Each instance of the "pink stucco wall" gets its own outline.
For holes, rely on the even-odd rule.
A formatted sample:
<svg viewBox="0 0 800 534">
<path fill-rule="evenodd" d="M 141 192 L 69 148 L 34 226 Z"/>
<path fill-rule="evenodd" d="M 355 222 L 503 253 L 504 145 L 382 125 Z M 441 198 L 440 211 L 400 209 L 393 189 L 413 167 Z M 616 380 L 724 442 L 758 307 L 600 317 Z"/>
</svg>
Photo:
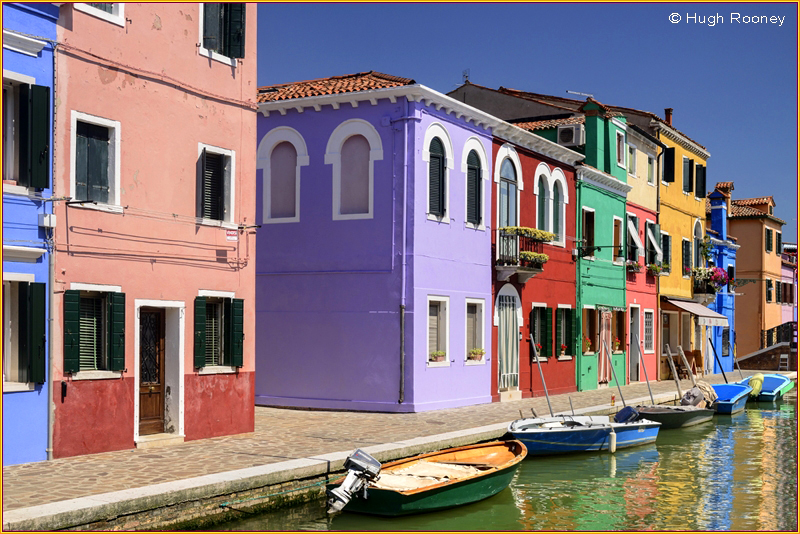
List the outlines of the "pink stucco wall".
<svg viewBox="0 0 800 534">
<path fill-rule="evenodd" d="M 186 416 L 185 434 L 192 439 L 253 430 L 252 373 L 254 369 L 254 290 L 255 240 L 251 230 L 237 231 L 230 237 L 222 227 L 200 222 L 197 218 L 200 143 L 232 151 L 234 161 L 231 229 L 255 223 L 256 57 L 256 5 L 247 5 L 245 57 L 231 65 L 200 55 L 200 4 L 126 4 L 124 8 L 124 27 L 77 10 L 73 4 L 61 4 L 58 39 L 65 45 L 57 54 L 57 76 L 54 153 L 54 196 L 75 197 L 71 179 L 74 112 L 119 122 L 119 204 L 110 211 L 57 203 L 55 295 L 54 380 L 73 382 L 64 402 L 56 402 L 57 442 L 71 444 L 56 455 L 60 456 L 99 451 L 81 446 L 79 442 L 105 443 L 101 436 L 112 430 L 120 438 L 106 443 L 100 450 L 128 447 L 134 440 L 135 414 L 133 385 L 138 379 L 136 349 L 138 307 L 145 304 L 175 311 L 167 320 L 167 344 L 176 344 L 167 354 L 167 369 L 184 404 L 192 398 L 194 414 L 207 405 L 242 414 L 241 424 L 192 428 L 196 418 Z M 122 380 L 94 380 L 87 382 L 63 376 L 63 291 L 77 287 L 73 284 L 95 284 L 119 287 L 126 296 L 125 369 Z M 221 380 L 199 375 L 193 366 L 194 316 L 193 303 L 200 290 L 226 292 L 244 300 L 244 365 L 240 373 Z M 116 406 L 121 418 L 93 417 L 92 413 L 118 392 L 115 382 L 126 383 L 125 406 Z M 184 381 L 177 380 L 177 358 L 181 358 Z M 83 441 L 71 439 L 70 434 L 84 434 Z M 187 391 L 202 384 L 203 392 Z M 92 395 L 76 394 L 83 388 Z M 176 351 L 180 339 L 183 351 Z"/>
</svg>

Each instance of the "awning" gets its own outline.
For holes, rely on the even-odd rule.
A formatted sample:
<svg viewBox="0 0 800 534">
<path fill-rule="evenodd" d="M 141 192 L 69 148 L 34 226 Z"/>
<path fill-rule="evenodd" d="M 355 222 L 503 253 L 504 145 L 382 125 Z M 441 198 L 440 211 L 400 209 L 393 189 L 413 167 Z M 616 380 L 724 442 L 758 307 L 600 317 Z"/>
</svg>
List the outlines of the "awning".
<svg viewBox="0 0 800 534">
<path fill-rule="evenodd" d="M 646 229 L 647 235 L 655 250 L 657 255 L 657 260 L 658 262 L 662 261 L 663 253 L 660 245 L 652 232 L 652 229 L 648 226 Z"/>
<path fill-rule="evenodd" d="M 698 303 L 688 301 L 674 300 L 667 299 L 667 302 L 692 314 L 697 316 L 698 324 L 709 326 L 728 326 L 728 320 L 725 316 L 713 311 L 706 307 Z"/>
<path fill-rule="evenodd" d="M 638 231 L 630 218 L 628 218 L 627 223 L 628 232 L 629 236 L 633 239 L 635 245 L 638 249 L 638 255 L 640 256 L 644 255 L 644 247 L 638 235 Z"/>
</svg>

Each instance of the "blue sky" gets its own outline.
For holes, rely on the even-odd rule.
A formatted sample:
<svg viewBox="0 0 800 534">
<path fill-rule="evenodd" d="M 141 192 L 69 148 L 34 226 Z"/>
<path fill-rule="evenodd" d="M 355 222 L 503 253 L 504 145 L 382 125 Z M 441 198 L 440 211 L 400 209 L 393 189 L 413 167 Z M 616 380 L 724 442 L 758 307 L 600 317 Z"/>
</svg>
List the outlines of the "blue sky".
<svg viewBox="0 0 800 534">
<path fill-rule="evenodd" d="M 494 88 L 501 86 L 568 97 L 567 90 L 589 93 L 601 102 L 651 111 L 662 116 L 665 107 L 674 107 L 673 125 L 709 150 L 708 183 L 735 181 L 734 198 L 774 195 L 777 205 L 775 214 L 786 221 L 784 241 L 797 241 L 797 4 L 724 3 L 582 4 L 422 3 L 382 4 L 318 3 L 259 4 L 258 86 L 374 70 L 407 78 L 444 93 L 458 87 L 467 68 L 472 82 Z M 762 16 L 775 17 L 776 23 L 752 23 L 745 17 Z M 681 22 L 672 23 L 669 16 L 678 13 Z"/>
</svg>

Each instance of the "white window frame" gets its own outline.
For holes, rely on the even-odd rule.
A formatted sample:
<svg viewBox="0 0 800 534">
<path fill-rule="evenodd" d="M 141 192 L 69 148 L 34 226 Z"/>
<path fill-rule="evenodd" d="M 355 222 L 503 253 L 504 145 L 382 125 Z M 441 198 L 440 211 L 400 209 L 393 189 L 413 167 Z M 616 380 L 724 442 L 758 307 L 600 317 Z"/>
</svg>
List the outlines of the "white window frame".
<svg viewBox="0 0 800 534">
<path fill-rule="evenodd" d="M 461 170 L 464 176 L 465 191 L 464 200 L 464 215 L 465 227 L 481 231 L 485 231 L 486 227 L 486 222 L 489 216 L 487 213 L 487 208 L 490 204 L 487 199 L 485 183 L 489 181 L 489 166 L 485 148 L 483 144 L 478 138 L 473 136 L 468 139 L 465 143 L 462 151 L 461 166 Z M 466 193 L 467 189 L 468 170 L 467 165 L 467 161 L 469 154 L 473 149 L 477 153 L 481 166 L 481 212 L 480 216 L 481 220 L 480 224 L 476 225 L 467 221 L 467 212 L 468 210 Z M 491 195 L 492 194 L 488 195 L 490 201 Z"/>
<path fill-rule="evenodd" d="M 121 125 L 119 121 L 104 118 L 73 110 L 71 114 L 70 149 L 70 194 L 74 199 L 76 195 L 77 133 L 77 125 L 79 121 L 107 128 L 109 132 L 109 167 L 108 171 L 109 185 L 109 199 L 114 202 L 94 204 L 89 202 L 81 204 L 71 204 L 71 207 L 78 207 L 122 214 L 124 208 L 120 205 L 121 179 Z"/>
<path fill-rule="evenodd" d="M 449 224 L 450 220 L 450 207 L 449 203 L 450 189 L 450 173 L 454 166 L 453 149 L 453 145 L 448 131 L 440 122 L 432 122 L 426 130 L 423 142 L 422 153 L 422 159 L 425 163 L 424 170 L 426 194 L 426 200 L 425 211 L 428 220 Z M 445 150 L 444 167 L 444 215 L 438 216 L 429 212 L 430 204 L 430 186 L 429 182 L 430 150 L 430 146 L 431 142 L 436 136 L 443 144 Z"/>
<path fill-rule="evenodd" d="M 425 360 L 428 367 L 449 367 L 451 355 L 450 350 L 450 296 L 428 295 L 426 302 L 426 310 L 425 319 L 426 323 L 425 354 Z M 431 302 L 438 302 L 444 306 L 445 351 L 445 360 L 442 362 L 432 362 L 429 360 L 430 354 L 430 348 L 428 344 L 430 337 L 430 328 L 428 312 Z"/>
<path fill-rule="evenodd" d="M 200 218 L 201 224 L 209 226 L 216 226 L 231 229 L 235 229 L 239 227 L 235 222 L 235 198 L 236 154 L 234 150 L 227 149 L 208 144 L 198 143 L 198 159 L 202 156 L 203 148 L 208 153 L 226 156 L 226 163 L 224 166 L 224 209 L 225 215 L 223 220 L 217 220 L 204 218 Z M 199 177 L 198 186 L 203 178 Z"/>
<path fill-rule="evenodd" d="M 324 160 L 326 164 L 332 165 L 333 194 L 332 205 L 332 216 L 333 220 L 373 219 L 374 215 L 374 171 L 375 161 L 383 160 L 383 153 L 382 142 L 379 134 L 373 125 L 361 119 L 351 119 L 340 124 L 332 133 L 328 141 Z M 368 174 L 368 212 L 356 214 L 341 214 L 341 150 L 346 140 L 355 135 L 361 135 L 366 139 L 370 147 Z"/>
<path fill-rule="evenodd" d="M 565 361 L 572 360 L 574 356 L 567 354 L 561 357 L 560 350 L 561 340 L 556 340 L 553 348 L 557 347 L 557 352 L 556 356 L 558 361 Z M 562 313 L 564 309 L 565 319 L 569 316 L 569 313 L 572 309 L 572 305 L 558 304 L 556 310 L 556 314 Z M 572 341 L 568 337 L 568 332 L 565 332 L 566 321 L 562 321 L 562 335 L 567 342 Z M 581 333 L 581 343 L 578 350 L 582 349 L 582 331 Z M 569 343 L 563 343 L 565 344 L 569 346 Z M 558 320 L 556 316 L 556 321 Z"/>
<path fill-rule="evenodd" d="M 569 203 L 569 198 L 566 178 L 563 172 L 560 168 L 556 167 L 551 172 L 548 180 L 549 184 L 550 194 L 551 213 L 556 210 L 558 216 L 562 234 L 560 239 L 555 240 L 550 244 L 564 248 L 566 245 L 566 207 Z M 554 201 L 554 193 L 556 184 L 559 184 L 561 191 L 561 201 L 559 206 L 555 206 Z M 553 232 L 552 222 L 553 218 L 552 216 L 547 219 L 551 225 L 549 231 Z"/>
<path fill-rule="evenodd" d="M 536 312 L 537 319 L 536 322 L 537 326 L 540 326 L 539 310 L 544 309 L 546 314 L 547 304 L 543 302 L 531 302 L 531 310 Z M 541 338 L 537 336 L 542 332 L 534 332 L 534 339 L 535 343 L 542 344 L 544 349 L 544 345 Z M 541 362 L 547 362 L 547 356 L 542 356 L 537 349 L 538 361 Z"/>
<path fill-rule="evenodd" d="M 655 323 L 655 310 L 646 308 L 643 310 L 642 321 L 642 332 L 643 338 L 642 340 L 644 349 L 643 354 L 654 354 L 656 345 L 656 329 L 657 325 Z M 648 349 L 646 342 L 646 318 L 649 313 L 652 319 L 651 322 L 652 327 L 651 338 L 651 347 Z"/>
<path fill-rule="evenodd" d="M 236 373 L 238 368 L 233 366 L 225 365 L 216 365 L 212 366 L 204 366 L 195 372 L 199 375 L 204 375 L 227 374 Z M 218 299 L 233 299 L 237 297 L 234 291 L 214 290 L 198 290 L 197 296 L 202 297 L 206 297 Z"/>
<path fill-rule="evenodd" d="M 469 366 L 476 365 L 485 365 L 487 360 L 487 356 L 486 352 L 481 360 L 468 360 L 467 355 L 468 351 L 467 347 L 469 346 L 467 338 L 467 323 L 468 317 L 466 313 L 467 306 L 470 304 L 474 304 L 478 306 L 478 311 L 477 326 L 479 330 L 480 344 L 480 348 L 486 349 L 485 324 L 485 299 L 469 298 L 465 298 L 465 332 L 464 336 L 465 342 L 465 352 L 464 356 L 465 364 Z"/>
<path fill-rule="evenodd" d="M 91 380 L 114 379 L 120 379 L 123 375 L 123 371 L 95 370 L 89 370 L 85 371 L 78 371 L 71 374 L 72 381 L 79 380 Z M 101 293 L 105 294 L 112 293 L 122 293 L 122 286 L 85 283 L 72 282 L 69 289 L 81 291 Z"/>
<path fill-rule="evenodd" d="M 612 247 L 612 263 L 619 266 L 624 265 L 626 260 L 626 256 L 625 252 L 626 246 L 626 221 L 621 217 L 614 215 L 612 218 L 612 238 L 613 236 L 613 226 L 615 221 L 620 221 L 619 232 L 619 241 L 621 245 L 621 256 L 618 256 L 623 261 L 618 261 L 618 257 L 614 256 L 618 252 L 613 250 L 613 244 Z"/>
<path fill-rule="evenodd" d="M 582 241 L 585 247 L 585 230 L 583 222 L 584 222 L 584 212 L 592 212 L 594 220 L 593 228 L 594 232 L 593 241 L 593 246 L 596 246 L 596 229 L 597 223 L 596 210 L 593 208 L 585 206 L 581 206 L 581 231 Z M 584 256 L 583 259 L 586 260 L 595 261 L 594 251 L 592 251 L 592 256 Z"/>
<path fill-rule="evenodd" d="M 267 133 L 260 141 L 257 152 L 257 170 L 262 170 L 262 224 L 291 223 L 300 222 L 300 198 L 301 168 L 309 165 L 309 158 L 307 146 L 303 137 L 297 130 L 289 127 L 278 127 Z M 294 146 L 297 156 L 295 183 L 295 217 L 271 217 L 271 157 L 273 149 L 282 142 L 287 142 Z"/>
<path fill-rule="evenodd" d="M 499 148 L 495 159 L 494 172 L 494 181 L 497 185 L 501 182 L 500 174 L 502 163 L 506 158 L 510 160 L 515 169 L 517 176 L 516 221 L 518 226 L 520 220 L 521 192 L 523 189 L 523 182 L 521 161 L 515 148 L 511 145 L 507 143 Z M 495 226 L 497 229 L 497 235 L 499 240 L 500 214 L 500 203 L 499 184 L 498 187 L 498 194 L 494 195 L 496 198 L 496 213 Z"/>
<path fill-rule="evenodd" d="M 672 254 L 672 237 L 668 232 L 661 230 L 660 235 L 662 246 L 662 273 L 665 272 L 669 276 L 674 270 L 674 258 Z M 668 271 L 663 271 L 663 266 L 666 256 L 663 249 L 663 236 L 665 235 L 669 237 L 669 244 L 670 248 L 669 253 L 670 262 Z"/>
<path fill-rule="evenodd" d="M 21 283 L 31 283 L 35 282 L 35 275 L 26 273 L 19 273 L 3 272 L 3 286 L 8 288 L 8 298 L 3 300 L 3 350 L 4 354 L 11 354 L 11 332 L 12 328 L 11 319 L 11 307 L 13 299 L 10 296 L 10 288 L 12 283 L 16 284 Z M 31 391 L 35 389 L 35 384 L 31 382 L 7 382 L 5 379 L 5 367 L 6 363 L 4 360 L 3 373 L 3 393 L 8 393 L 24 391 Z M 18 345 L 19 348 L 19 339 L 17 339 Z M 17 352 L 17 358 L 20 356 Z"/>
<path fill-rule="evenodd" d="M 648 153 L 647 156 L 648 161 L 647 162 L 647 184 L 651 186 L 656 186 L 656 158 L 652 155 Z"/>
<path fill-rule="evenodd" d="M 631 143 L 628 143 L 627 147 L 627 174 L 633 178 L 637 178 L 637 171 L 636 167 L 637 161 L 637 146 Z"/>
<path fill-rule="evenodd" d="M 657 223 L 654 220 L 645 218 L 645 235 L 646 241 L 650 242 L 655 250 L 656 254 L 656 263 L 663 263 L 663 252 L 660 241 L 656 240 L 655 235 L 652 231 L 652 227 L 653 229 Z M 659 234 L 659 238 L 661 237 Z M 645 255 L 646 257 L 646 250 Z"/>
<path fill-rule="evenodd" d="M 626 170 L 627 174 L 627 144 L 625 138 L 625 132 L 617 130 L 615 133 L 616 144 L 615 149 L 617 153 L 616 156 L 616 161 L 618 166 Z M 624 147 L 622 151 L 619 150 L 620 147 Z"/>
<path fill-rule="evenodd" d="M 6 124 L 6 130 L 3 134 L 6 141 L 3 146 L 3 179 L 15 180 L 16 184 L 3 184 L 3 193 L 28 195 L 31 188 L 26 187 L 18 184 L 20 177 L 17 170 L 16 176 L 13 168 L 15 161 L 19 159 L 18 148 L 18 133 L 19 125 L 14 123 L 13 114 Z M 18 86 L 22 84 L 35 85 L 36 79 L 30 76 L 3 69 L 3 86 L 9 85 L 11 89 L 8 101 L 3 103 L 3 108 L 4 117 L 7 109 L 13 110 L 19 105 L 17 101 Z"/>
<path fill-rule="evenodd" d="M 690 245 L 689 250 L 690 262 L 690 269 L 692 268 L 694 255 L 693 254 L 693 238 L 692 240 L 682 237 L 681 243 L 688 241 Z M 680 271 L 684 279 L 690 279 L 690 273 L 688 274 L 684 272 L 683 249 L 683 244 L 681 244 L 681 267 Z"/>
<path fill-rule="evenodd" d="M 92 6 L 86 3 L 75 3 L 73 8 L 79 11 L 122 27 L 125 27 L 125 20 L 124 11 L 125 3 L 112 3 L 112 13 L 108 13 Z"/>
<path fill-rule="evenodd" d="M 236 58 L 231 58 L 215 51 L 210 50 L 204 47 L 203 42 L 203 37 L 204 33 L 203 29 L 204 17 L 204 3 L 199 3 L 198 20 L 198 36 L 199 36 L 197 48 L 200 55 L 230 66 L 235 67 L 237 66 L 237 62 Z"/>
<path fill-rule="evenodd" d="M 626 211 L 626 217 L 625 226 L 626 230 L 625 235 L 626 239 L 625 240 L 626 253 L 625 257 L 627 262 L 627 235 L 629 234 L 633 236 L 634 243 L 637 245 L 637 261 L 645 256 L 645 247 L 639 235 L 638 231 L 632 232 L 628 225 L 633 225 L 635 229 L 636 227 L 632 218 L 638 223 L 642 223 L 643 222 L 641 217 L 635 213 Z"/>
<path fill-rule="evenodd" d="M 689 192 L 684 190 L 684 185 L 683 185 L 685 178 L 684 174 L 684 170 L 686 167 L 686 162 L 689 162 L 689 166 L 691 170 L 691 159 L 686 156 L 682 156 L 681 163 L 681 189 L 684 195 L 688 196 L 695 193 Z M 692 183 L 692 189 L 694 190 L 696 184 Z"/>
<path fill-rule="evenodd" d="M 584 353 L 583 350 L 583 340 L 584 336 L 583 327 L 583 314 L 585 310 L 591 310 L 595 311 L 595 319 L 594 324 L 595 328 L 595 332 L 599 339 L 600 333 L 600 316 L 595 305 L 590 305 L 584 304 L 582 308 L 580 330 L 580 344 L 578 350 L 582 354 L 599 354 L 599 347 L 595 344 L 593 351 Z"/>
</svg>

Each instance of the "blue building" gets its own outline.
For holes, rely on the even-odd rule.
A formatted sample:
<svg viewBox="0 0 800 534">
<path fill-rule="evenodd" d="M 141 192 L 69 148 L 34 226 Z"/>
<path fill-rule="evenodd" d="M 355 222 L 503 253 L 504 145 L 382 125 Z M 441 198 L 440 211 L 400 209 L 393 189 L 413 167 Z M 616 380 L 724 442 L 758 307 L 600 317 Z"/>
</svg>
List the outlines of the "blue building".
<svg viewBox="0 0 800 534">
<path fill-rule="evenodd" d="M 730 192 L 733 188 L 733 182 L 723 182 L 717 184 L 714 191 L 708 195 L 707 208 L 707 223 L 706 232 L 709 237 L 712 248 L 709 266 L 718 267 L 726 271 L 729 280 L 735 280 L 736 272 L 736 254 L 739 247 L 734 237 L 728 235 L 728 211 L 730 199 Z M 734 371 L 735 314 L 735 287 L 730 283 L 718 291 L 715 298 L 707 307 L 726 317 L 728 321 L 728 326 L 716 326 L 709 328 L 710 342 L 714 349 L 706 360 L 706 367 L 714 373 Z M 718 358 L 713 357 L 715 351 Z"/>
<path fill-rule="evenodd" d="M 3 466 L 45 460 L 48 456 L 48 391 L 46 386 L 48 373 L 48 340 L 50 257 L 47 244 L 55 223 L 52 213 L 52 150 L 52 131 L 54 43 L 57 37 L 56 26 L 60 7 L 52 4 L 2 4 L 3 16 L 3 314 Z"/>
</svg>

